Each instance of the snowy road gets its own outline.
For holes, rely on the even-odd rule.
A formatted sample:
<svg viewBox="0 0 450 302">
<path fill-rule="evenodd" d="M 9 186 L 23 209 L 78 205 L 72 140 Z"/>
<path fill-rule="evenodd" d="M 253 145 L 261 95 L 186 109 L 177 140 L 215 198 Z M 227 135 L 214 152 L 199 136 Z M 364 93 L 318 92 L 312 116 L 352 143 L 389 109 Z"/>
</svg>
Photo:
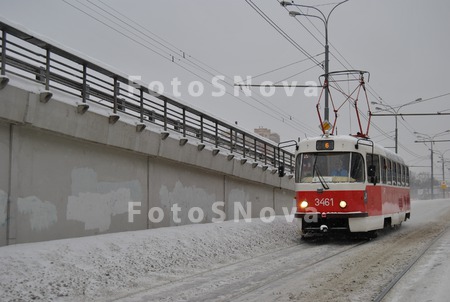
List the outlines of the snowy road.
<svg viewBox="0 0 450 302">
<path fill-rule="evenodd" d="M 325 241 L 307 242 L 299 241 L 295 226 L 283 217 L 276 217 L 275 221 L 269 224 L 256 220 L 250 222 L 195 225 L 105 235 L 4 247 L 0 248 L 0 296 L 3 301 L 21 300 L 104 301 L 350 301 L 370 301 L 434 238 L 450 224 L 450 200 L 413 201 L 412 219 L 408 221 L 398 230 L 384 232 L 374 241 Z M 402 301 L 408 291 L 408 301 L 439 301 L 432 297 L 448 297 L 447 280 L 444 287 L 438 282 L 449 277 L 449 257 L 447 252 L 450 239 L 448 233 L 429 250 L 427 254 L 394 289 L 384 301 Z M 440 293 L 428 283 L 423 280 L 430 280 L 444 290 Z M 411 288 L 416 288 L 418 300 L 410 299 Z"/>
<path fill-rule="evenodd" d="M 267 286 L 271 288 L 281 280 L 285 280 L 291 277 L 296 277 L 299 273 L 313 270 L 320 262 L 345 252 L 355 245 L 333 245 L 333 247 L 320 245 L 307 245 L 303 244 L 272 252 L 210 271 L 193 276 L 131 296 L 120 301 L 180 301 L 184 300 L 201 301 L 235 301 L 247 297 L 252 297 L 256 293 Z M 260 300 L 257 294 L 256 299 Z"/>
<path fill-rule="evenodd" d="M 383 301 L 412 302 L 435 301 L 448 301 L 450 296 L 450 230 L 448 229 L 443 234 L 430 248 L 396 285 L 391 292 L 387 295 Z"/>
<path fill-rule="evenodd" d="M 450 201 L 415 201 L 412 215 L 413 220 L 409 221 L 399 230 L 383 232 L 378 239 L 370 242 L 339 242 L 335 241 L 304 243 L 231 265 L 155 288 L 127 297 L 122 301 L 276 301 L 369 301 L 375 297 L 416 254 L 442 230 L 446 227 L 450 219 Z"/>
</svg>

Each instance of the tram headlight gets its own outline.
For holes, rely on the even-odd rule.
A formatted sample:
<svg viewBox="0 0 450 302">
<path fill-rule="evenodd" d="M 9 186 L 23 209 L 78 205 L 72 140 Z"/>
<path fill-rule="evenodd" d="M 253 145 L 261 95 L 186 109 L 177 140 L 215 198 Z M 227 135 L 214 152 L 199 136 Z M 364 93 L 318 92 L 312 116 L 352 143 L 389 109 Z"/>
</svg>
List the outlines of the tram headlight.
<svg viewBox="0 0 450 302">
<path fill-rule="evenodd" d="M 347 202 L 343 200 L 339 202 L 339 206 L 343 209 L 347 207 Z"/>
<path fill-rule="evenodd" d="M 300 203 L 300 208 L 303 209 L 307 208 L 308 206 L 308 202 L 305 200 Z"/>
</svg>

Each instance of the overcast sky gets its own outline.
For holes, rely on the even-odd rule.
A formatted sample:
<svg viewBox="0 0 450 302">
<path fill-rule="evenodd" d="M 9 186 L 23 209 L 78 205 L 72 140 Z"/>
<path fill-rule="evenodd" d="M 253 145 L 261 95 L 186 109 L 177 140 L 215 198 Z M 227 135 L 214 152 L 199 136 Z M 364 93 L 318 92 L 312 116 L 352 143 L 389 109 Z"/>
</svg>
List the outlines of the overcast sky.
<svg viewBox="0 0 450 302">
<path fill-rule="evenodd" d="M 183 1 L 113 0 L 0 0 L 0 16 L 77 52 L 108 65 L 126 74 L 140 77 L 144 83 L 162 83 L 165 92 L 223 119 L 249 130 L 262 126 L 280 134 L 282 141 L 320 135 L 316 106 L 318 96 L 308 96 L 302 88 L 296 88 L 293 93 L 278 87 L 272 96 L 262 96 L 259 88 L 252 88 L 252 97 L 245 96 L 243 90 L 235 97 L 233 87 L 223 84 L 236 82 L 234 78 L 250 76 L 254 85 L 267 81 L 278 82 L 284 80 L 290 83 L 304 84 L 311 81 L 318 83 L 318 77 L 324 72 L 318 64 L 324 61 L 324 25 L 319 19 L 302 16 L 294 18 L 275 0 L 238 0 L 228 1 L 206 0 Z M 377 101 L 394 107 L 422 98 L 423 102 L 403 107 L 400 113 L 450 112 L 450 87 L 447 74 L 450 69 L 450 41 L 448 37 L 450 2 L 443 0 L 351 0 L 336 8 L 329 19 L 330 70 L 359 69 L 370 71 L 369 102 Z M 429 144 L 414 143 L 417 138 L 414 131 L 432 135 L 450 129 L 449 116 L 424 116 L 399 118 L 399 152 L 411 166 L 425 166 L 430 164 Z M 394 147 L 394 117 L 373 117 L 369 136 L 386 147 Z M 338 134 L 357 133 L 357 120 L 346 103 L 339 112 Z M 295 47 L 258 14 L 258 9 L 301 47 Z M 200 94 L 198 85 L 192 86 L 199 96 L 189 94 L 189 84 L 200 80 L 205 90 Z M 434 149 L 443 152 L 450 149 L 450 143 L 442 142 L 435 145 Z M 302 0 L 294 3 L 310 5 L 331 3 L 327 1 Z M 337 107 L 343 103 L 343 96 L 332 91 Z M 346 91 L 353 91 L 355 82 L 339 84 Z M 360 95 L 361 112 L 367 113 L 365 98 Z M 333 4 L 317 6 L 327 15 Z M 435 163 L 436 178 L 442 179 L 440 165 Z M 217 97 L 222 85 L 226 87 L 228 94 Z M 412 167 L 415 172 L 429 169 Z M 449 134 L 435 139 L 450 139 Z M 313 10 L 302 12 L 313 14 Z M 450 159 L 450 151 L 445 155 Z"/>
</svg>

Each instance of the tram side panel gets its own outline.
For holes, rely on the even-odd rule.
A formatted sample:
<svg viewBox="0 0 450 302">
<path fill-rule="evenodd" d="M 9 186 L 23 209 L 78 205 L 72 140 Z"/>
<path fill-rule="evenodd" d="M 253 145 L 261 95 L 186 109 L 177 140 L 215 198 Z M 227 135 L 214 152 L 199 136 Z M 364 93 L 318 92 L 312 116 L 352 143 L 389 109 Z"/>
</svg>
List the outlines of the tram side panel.
<svg viewBox="0 0 450 302">
<path fill-rule="evenodd" d="M 409 188 L 392 186 L 388 186 L 384 188 L 385 192 L 383 195 L 383 213 L 385 217 L 391 219 L 391 225 L 396 225 L 400 224 L 408 218 L 409 218 L 410 209 L 410 205 Z"/>
<path fill-rule="evenodd" d="M 384 222 L 383 214 L 382 197 L 382 188 L 379 186 L 367 185 L 365 193 L 365 200 L 367 217 L 349 218 L 349 228 L 350 232 L 367 232 L 375 230 L 382 229 Z"/>
<path fill-rule="evenodd" d="M 381 185 L 371 186 L 367 186 L 367 209 L 368 215 L 367 219 L 359 219 L 349 222 L 351 232 L 363 232 L 380 229 L 390 225 L 390 226 L 399 225 L 409 217 L 410 207 L 409 191 L 408 188 Z"/>
</svg>

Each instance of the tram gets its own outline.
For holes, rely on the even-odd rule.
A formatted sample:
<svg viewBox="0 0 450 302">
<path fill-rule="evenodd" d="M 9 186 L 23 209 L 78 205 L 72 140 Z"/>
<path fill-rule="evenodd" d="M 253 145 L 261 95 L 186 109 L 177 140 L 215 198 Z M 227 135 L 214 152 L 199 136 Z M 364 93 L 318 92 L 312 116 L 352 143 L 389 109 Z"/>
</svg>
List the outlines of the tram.
<svg viewBox="0 0 450 302">
<path fill-rule="evenodd" d="M 299 145 L 296 157 L 295 184 L 297 208 L 295 216 L 304 236 L 319 233 L 336 232 L 365 233 L 370 237 L 376 235 L 376 231 L 388 227 L 400 226 L 402 222 L 410 218 L 409 169 L 398 155 L 374 143 L 370 139 L 351 136 L 338 136 L 324 135 L 320 137 L 302 140 Z"/>
<path fill-rule="evenodd" d="M 364 78 L 366 71 L 350 70 L 329 73 L 330 83 L 326 78 L 323 84 L 323 89 L 316 106 L 322 132 L 321 136 L 302 140 L 297 146 L 295 170 L 296 212 L 295 216 L 304 236 L 320 233 L 338 232 L 353 233 L 360 233 L 370 237 L 376 237 L 376 231 L 388 227 L 394 227 L 399 226 L 410 217 L 410 210 L 409 169 L 401 157 L 389 150 L 373 142 L 369 137 L 369 130 L 371 114 Z M 359 130 L 355 135 L 335 135 L 336 123 L 339 111 L 346 102 L 350 102 L 356 113 Z M 322 93 L 328 90 L 334 114 L 334 124 L 322 119 L 319 109 Z M 359 75 L 359 85 L 349 94 L 344 94 L 339 85 L 339 77 L 349 78 Z M 361 120 L 361 112 L 357 101 L 361 98 L 360 93 L 364 96 L 368 112 L 367 126 L 364 130 Z M 344 101 L 340 106 L 336 105 L 331 96 L 330 87 L 345 95 Z"/>
</svg>

